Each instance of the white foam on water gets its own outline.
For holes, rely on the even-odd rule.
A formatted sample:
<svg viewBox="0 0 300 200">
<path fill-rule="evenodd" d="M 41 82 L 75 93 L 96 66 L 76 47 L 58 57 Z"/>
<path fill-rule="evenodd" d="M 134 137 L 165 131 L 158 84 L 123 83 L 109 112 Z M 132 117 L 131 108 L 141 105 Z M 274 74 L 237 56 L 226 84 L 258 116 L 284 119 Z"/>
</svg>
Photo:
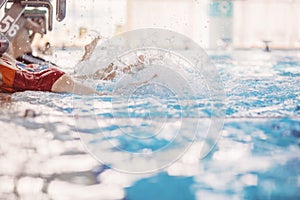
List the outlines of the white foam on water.
<svg viewBox="0 0 300 200">
<path fill-rule="evenodd" d="M 248 186 L 256 186 L 258 182 L 258 178 L 257 175 L 253 174 L 246 174 L 242 176 L 241 179 L 241 180 L 243 183 L 244 184 Z"/>
<path fill-rule="evenodd" d="M 88 155 L 62 155 L 64 156 L 60 156 L 48 159 L 46 163 L 41 163 L 39 168 L 41 168 L 43 174 L 56 174 L 70 172 L 78 172 L 87 171 L 91 170 L 98 165 L 98 162 L 90 156 Z"/>
<path fill-rule="evenodd" d="M 125 195 L 125 194 L 124 190 L 120 187 L 116 185 L 103 184 L 89 185 L 83 185 L 73 184 L 66 182 L 57 180 L 53 180 L 52 182 L 51 180 L 48 190 L 49 195 L 52 199 L 63 200 L 74 200 L 72 199 L 80 200 L 84 200 L 88 199 L 93 200 L 103 199 L 110 200 L 114 200 L 123 199 Z"/>
<path fill-rule="evenodd" d="M 11 176 L 0 176 L 0 194 L 6 193 L 10 194 L 8 193 L 13 193 L 14 187 L 14 178 Z"/>
<path fill-rule="evenodd" d="M 109 185 L 117 185 L 123 188 L 130 187 L 135 182 L 140 179 L 145 178 L 151 176 L 151 174 L 131 174 L 120 172 L 110 169 L 109 169 L 100 174 L 97 178 L 101 183 Z"/>
<path fill-rule="evenodd" d="M 42 193 L 43 186 L 44 184 L 44 180 L 41 178 L 25 177 L 23 177 L 18 180 L 17 189 L 18 193 L 22 196 L 34 196 L 40 193 Z"/>
</svg>

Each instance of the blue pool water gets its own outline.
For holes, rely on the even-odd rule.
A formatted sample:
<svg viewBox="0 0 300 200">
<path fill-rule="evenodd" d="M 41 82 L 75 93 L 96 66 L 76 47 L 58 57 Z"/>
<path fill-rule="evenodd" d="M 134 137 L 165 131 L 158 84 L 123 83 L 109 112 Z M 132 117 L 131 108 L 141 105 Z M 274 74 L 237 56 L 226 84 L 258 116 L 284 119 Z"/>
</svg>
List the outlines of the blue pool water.
<svg viewBox="0 0 300 200">
<path fill-rule="evenodd" d="M 159 193 L 159 199 L 266 199 L 299 199 L 299 175 L 300 171 L 299 164 L 299 120 L 287 119 L 275 119 L 259 120 L 240 119 L 236 120 L 226 120 L 224 128 L 226 135 L 221 138 L 218 145 L 211 154 L 200 162 L 197 167 L 202 169 L 195 174 L 188 176 L 171 176 L 166 173 L 159 173 L 154 176 L 135 182 L 134 185 L 126 189 L 129 199 L 151 199 Z"/>
<path fill-rule="evenodd" d="M 269 53 L 260 51 L 243 51 L 217 52 L 209 52 L 209 56 L 219 72 L 226 96 L 220 108 L 224 110 L 225 115 L 220 134 L 212 135 L 213 145 L 204 135 L 210 127 L 212 120 L 211 103 L 206 95 L 198 99 L 193 99 L 184 104 L 170 92 L 151 88 L 144 88 L 146 92 L 142 92 L 125 102 L 119 96 L 107 95 L 102 97 L 32 92 L 15 93 L 11 98 L 16 105 L 35 109 L 41 116 L 21 122 L 27 131 L 38 130 L 52 133 L 52 139 L 63 143 L 81 138 L 87 150 L 93 153 L 93 157 L 99 160 L 91 169 L 85 169 L 93 174 L 87 178 L 90 182 L 79 181 L 79 185 L 98 185 L 113 187 L 110 191 L 115 195 L 102 196 L 94 190 L 87 190 L 91 196 L 83 199 L 123 199 L 130 200 L 209 199 L 300 199 L 300 53 L 296 51 L 274 51 Z M 48 191 L 41 191 L 53 199 L 58 199 L 57 194 L 64 195 L 71 200 L 72 194 L 57 189 L 60 182 L 56 182 L 41 175 L 42 179 L 50 185 Z M 111 91 L 114 83 L 108 82 L 99 82 L 97 89 Z M 20 129 L 19 119 L 6 128 L 12 132 Z M 10 105 L 9 117 L 19 113 L 20 109 Z M 57 175 L 64 172 L 55 172 L 56 180 L 71 180 Z M 130 173 L 141 169 L 151 172 L 134 174 Z M 147 158 L 135 157 L 134 153 L 144 154 Z M 1 116 L 0 122 L 6 122 L 7 118 Z M 78 186 L 67 186 L 76 191 Z M 6 174 L 0 169 L 0 178 Z M 75 168 L 74 176 L 78 178 L 78 173 Z M 33 172 L 24 174 L 33 177 Z M 164 134 L 157 134 L 162 129 Z M 150 93 L 146 90 L 156 90 Z M 112 107 L 111 101 L 116 102 Z"/>
</svg>

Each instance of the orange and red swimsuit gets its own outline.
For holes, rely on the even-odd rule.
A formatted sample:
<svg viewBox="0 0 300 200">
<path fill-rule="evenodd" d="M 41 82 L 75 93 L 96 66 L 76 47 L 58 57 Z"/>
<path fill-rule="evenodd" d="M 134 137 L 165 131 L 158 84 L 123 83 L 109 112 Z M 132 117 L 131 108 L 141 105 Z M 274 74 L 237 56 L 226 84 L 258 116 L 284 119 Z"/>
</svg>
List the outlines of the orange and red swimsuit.
<svg viewBox="0 0 300 200">
<path fill-rule="evenodd" d="M 24 66 L 30 69 L 34 69 L 29 65 L 24 65 L 20 63 L 16 63 L 16 69 L 9 67 L 9 61 L 1 60 L 5 62 L 0 62 L 0 72 L 2 75 L 2 85 L 0 85 L 0 91 L 9 92 L 18 92 L 27 90 L 42 91 L 50 91 L 53 85 L 61 76 L 65 74 L 64 72 L 54 67 L 46 67 L 40 70 L 32 70 L 24 69 L 19 66 Z"/>
</svg>

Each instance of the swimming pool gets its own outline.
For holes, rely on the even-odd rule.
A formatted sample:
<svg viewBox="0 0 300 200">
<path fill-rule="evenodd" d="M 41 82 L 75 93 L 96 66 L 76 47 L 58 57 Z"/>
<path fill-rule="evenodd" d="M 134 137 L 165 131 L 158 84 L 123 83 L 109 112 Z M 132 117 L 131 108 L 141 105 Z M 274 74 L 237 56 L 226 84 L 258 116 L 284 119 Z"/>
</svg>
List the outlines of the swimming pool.
<svg viewBox="0 0 300 200">
<path fill-rule="evenodd" d="M 53 199 L 182 199 L 300 199 L 300 153 L 299 149 L 300 125 L 300 53 L 296 51 L 277 51 L 267 52 L 251 50 L 247 51 L 208 51 L 209 56 L 219 72 L 226 93 L 224 125 L 217 143 L 205 158 L 198 155 L 198 145 L 194 146 L 188 151 L 160 169 L 149 173 L 125 173 L 122 167 L 125 162 L 142 163 L 149 168 L 153 163 L 149 157 L 148 162 L 135 160 L 121 153 L 117 148 L 130 152 L 140 152 L 150 154 L 163 147 L 171 140 L 176 131 L 178 119 L 189 118 L 186 132 L 190 132 L 189 128 L 193 126 L 194 110 L 201 113 L 200 130 L 208 127 L 210 117 L 207 101 L 203 100 L 184 108 L 174 98 L 156 99 L 143 93 L 147 98 L 134 97 L 130 105 L 115 101 L 114 114 L 110 112 L 111 106 L 109 102 L 116 99 L 110 95 L 102 97 L 84 97 L 86 108 L 81 106 L 79 111 L 74 108 L 74 101 L 82 101 L 83 97 L 66 94 L 56 94 L 31 91 L 1 96 L 0 127 L 1 132 L 0 183 L 0 196 L 4 198 Z M 104 161 L 110 160 L 104 166 L 88 154 L 80 141 L 85 134 L 91 145 L 95 145 Z M 162 120 L 167 120 L 166 134 L 146 142 L 140 139 L 150 137 L 156 132 L 144 128 L 155 122 L 159 130 Z M 79 51 L 61 51 L 56 55 L 65 58 L 62 64 L 67 65 L 66 71 L 72 71 L 73 64 L 68 59 Z M 84 125 L 85 120 L 90 121 L 90 116 L 84 114 L 94 112 L 98 123 L 93 126 L 81 127 L 73 116 L 77 114 Z M 133 136 L 139 137 L 139 142 L 124 136 L 114 124 L 111 119 L 117 120 L 122 129 Z M 189 138 L 181 138 L 168 147 L 175 150 L 182 143 L 189 144 Z M 150 123 L 144 110 L 155 111 L 157 119 Z M 25 109 L 33 109 L 38 116 L 23 118 Z M 109 141 L 118 154 L 105 154 L 110 147 L 102 141 Z M 188 116 L 183 116 L 180 109 L 189 109 Z M 103 84 L 99 88 L 110 88 L 109 84 Z M 159 110 L 162 106 L 166 104 L 166 110 Z M 128 110 L 131 115 L 123 114 Z M 163 160 L 169 157 L 162 155 Z M 101 133 L 101 138 L 95 136 Z M 166 152 L 172 157 L 172 152 Z M 153 98 L 149 104 L 149 99 Z"/>
</svg>

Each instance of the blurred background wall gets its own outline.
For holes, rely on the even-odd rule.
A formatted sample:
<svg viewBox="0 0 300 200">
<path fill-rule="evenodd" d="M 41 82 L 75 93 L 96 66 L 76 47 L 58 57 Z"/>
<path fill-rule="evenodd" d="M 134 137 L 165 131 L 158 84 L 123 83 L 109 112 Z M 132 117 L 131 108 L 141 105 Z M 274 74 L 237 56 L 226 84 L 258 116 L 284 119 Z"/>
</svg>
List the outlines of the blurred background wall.
<svg viewBox="0 0 300 200">
<path fill-rule="evenodd" d="M 234 1 L 233 26 L 233 46 L 237 48 L 250 48 L 262 46 L 262 40 L 266 40 L 271 41 L 270 45 L 274 48 L 300 48 L 300 0 L 246 0 L 244 1 Z"/>
<path fill-rule="evenodd" d="M 191 38 L 205 48 L 262 48 L 265 46 L 264 41 L 270 41 L 270 48 L 291 49 L 300 48 L 300 0 L 87 0 L 81 1 L 71 0 L 67 0 L 67 18 L 62 22 L 54 24 L 54 30 L 44 38 L 56 46 L 81 46 L 89 41 L 96 32 L 108 38 L 118 33 L 135 29 L 151 27 L 158 28 L 164 28 L 176 31 L 185 35 Z M 184 43 L 178 45 L 184 48 Z"/>
</svg>

